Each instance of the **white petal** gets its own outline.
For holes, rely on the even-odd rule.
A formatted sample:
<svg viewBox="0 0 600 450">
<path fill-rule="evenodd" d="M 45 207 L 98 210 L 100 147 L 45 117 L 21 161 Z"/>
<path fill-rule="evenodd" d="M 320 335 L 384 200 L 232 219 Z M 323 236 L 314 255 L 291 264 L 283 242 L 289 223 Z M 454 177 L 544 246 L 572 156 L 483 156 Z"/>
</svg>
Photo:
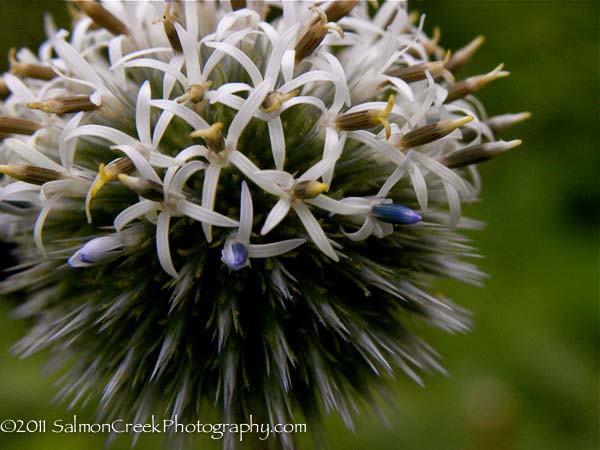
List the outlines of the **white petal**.
<svg viewBox="0 0 600 450">
<path fill-rule="evenodd" d="M 156 246 L 158 258 L 162 268 L 171 276 L 178 279 L 178 275 L 172 261 L 169 242 L 169 233 L 170 215 L 163 212 L 158 215 L 156 230 Z"/>
<path fill-rule="evenodd" d="M 437 161 L 436 160 L 418 152 L 414 152 L 412 156 L 415 161 L 419 162 L 422 166 L 438 176 L 446 182 L 452 185 L 461 192 L 466 195 L 470 195 L 470 190 L 462 178 L 453 171 Z"/>
<path fill-rule="evenodd" d="M 296 23 L 280 35 L 277 40 L 270 55 L 265 72 L 265 79 L 271 79 L 272 83 L 270 88 L 273 89 L 279 75 L 280 68 L 282 63 L 283 54 L 292 43 L 295 40 L 297 32 L 301 24 L 300 23 Z"/>
<path fill-rule="evenodd" d="M 224 227 L 236 227 L 240 224 L 238 222 L 220 214 L 202 207 L 187 200 L 183 199 L 176 204 L 179 212 L 200 222 L 207 222 L 212 224 L 212 225 Z"/>
<path fill-rule="evenodd" d="M 274 183 L 285 188 L 291 187 L 294 181 L 294 177 L 290 174 L 284 171 L 278 170 L 263 170 L 256 174 L 256 175 L 272 183 Z"/>
<path fill-rule="evenodd" d="M 260 233 L 262 236 L 268 233 L 284 219 L 288 213 L 291 207 L 290 201 L 286 199 L 280 199 L 271 210 L 265 221 Z"/>
<path fill-rule="evenodd" d="M 173 53 L 172 47 L 154 47 L 152 48 L 147 48 L 132 52 L 122 57 L 118 60 L 114 62 L 111 61 L 111 65 L 110 70 L 112 71 L 116 70 L 118 66 L 122 66 L 126 62 L 137 58 L 143 56 L 150 54 Z M 118 37 L 124 37 L 123 35 Z"/>
<path fill-rule="evenodd" d="M 396 88 L 396 92 L 408 101 L 414 102 L 414 96 L 410 87 L 405 81 L 399 78 L 386 75 L 383 75 L 382 78 L 389 81 Z"/>
<path fill-rule="evenodd" d="M 174 67 L 167 63 L 160 61 L 148 58 L 141 58 L 139 59 L 133 60 L 123 63 L 124 67 L 129 68 L 148 68 L 158 70 L 170 75 L 171 76 L 181 83 L 184 88 L 187 86 L 187 81 L 185 76 L 178 70 Z"/>
<path fill-rule="evenodd" d="M 126 225 L 137 218 L 142 216 L 151 211 L 159 209 L 159 204 L 156 202 L 148 200 L 143 200 L 121 211 L 114 221 L 114 227 L 119 233 L 123 228 Z"/>
<path fill-rule="evenodd" d="M 240 213 L 240 226 L 237 233 L 236 240 L 243 243 L 247 243 L 249 242 L 252 230 L 253 218 L 253 207 L 251 195 L 248 187 L 246 181 L 242 182 Z"/>
<path fill-rule="evenodd" d="M 229 153 L 229 162 L 235 166 L 239 170 L 248 178 L 254 182 L 257 185 L 267 192 L 277 196 L 285 196 L 286 194 L 280 187 L 263 177 L 260 170 L 253 162 L 240 152 L 236 150 Z"/>
<path fill-rule="evenodd" d="M 210 105 L 221 101 L 221 99 L 227 97 L 232 94 L 237 92 L 244 91 L 249 91 L 253 88 L 251 86 L 245 83 L 226 83 L 218 88 L 216 91 L 210 91 L 205 94 L 205 96 L 209 101 Z"/>
<path fill-rule="evenodd" d="M 443 185 L 447 195 L 450 212 L 450 220 L 448 225 L 451 227 L 455 227 L 458 223 L 460 219 L 461 211 L 461 205 L 460 198 L 458 192 L 452 184 L 443 181 Z"/>
<path fill-rule="evenodd" d="M 152 138 L 151 147 L 157 149 L 163 136 L 171 122 L 174 115 L 171 111 L 167 111 L 163 110 L 155 126 Z"/>
<path fill-rule="evenodd" d="M 362 130 L 348 132 L 348 137 L 363 143 L 379 152 L 389 160 L 399 165 L 403 163 L 406 157 L 400 150 L 396 148 L 386 141 L 378 140 L 372 133 Z"/>
<path fill-rule="evenodd" d="M 186 106 L 179 104 L 171 100 L 166 100 L 156 99 L 150 101 L 151 106 L 157 107 L 171 112 L 189 124 L 195 129 L 200 129 L 207 128 L 210 126 L 203 118 Z"/>
<path fill-rule="evenodd" d="M 34 241 L 37 247 L 45 258 L 46 255 L 42 237 L 42 230 L 48 215 L 53 207 L 56 203 L 61 197 L 60 195 L 56 195 L 48 200 L 38 215 L 35 223 L 34 230 Z"/>
<path fill-rule="evenodd" d="M 151 136 L 150 111 L 151 90 L 149 81 L 146 80 L 139 89 L 137 98 L 135 118 L 136 120 L 136 127 L 139 139 L 141 143 L 147 146 L 151 145 L 152 141 Z"/>
<path fill-rule="evenodd" d="M 83 112 L 79 112 L 67 122 L 60 134 L 59 141 L 59 153 L 61 158 L 61 162 L 68 172 L 71 170 L 74 161 L 75 151 L 78 139 L 77 138 L 69 139 L 66 138 L 72 131 L 78 127 L 84 113 Z"/>
<path fill-rule="evenodd" d="M 175 78 L 168 74 L 165 74 L 163 81 L 163 92 L 162 99 L 169 99 L 177 81 Z M 177 55 L 172 56 L 168 64 L 173 67 L 173 70 L 181 72 L 184 61 L 184 56 L 180 54 L 175 54 Z"/>
<path fill-rule="evenodd" d="M 369 213 L 371 209 L 371 207 L 367 205 L 360 205 L 343 202 L 333 199 L 323 194 L 322 194 L 312 199 L 305 200 L 305 202 L 324 210 L 328 211 L 334 214 L 347 215 L 365 215 Z"/>
<path fill-rule="evenodd" d="M 109 60 L 111 65 L 111 69 L 113 72 L 118 82 L 121 86 L 125 86 L 127 82 L 124 66 L 116 64 L 123 58 L 122 49 L 122 42 L 125 37 L 124 35 L 120 35 L 115 37 L 111 38 L 109 45 Z"/>
<path fill-rule="evenodd" d="M 204 42 L 207 47 L 214 48 L 230 56 L 241 64 L 250 77 L 254 86 L 258 86 L 263 80 L 261 73 L 254 63 L 246 54 L 236 47 L 228 43 L 222 42 Z"/>
<path fill-rule="evenodd" d="M 422 173 L 418 167 L 414 163 L 410 162 L 408 172 L 421 210 L 425 210 L 427 208 L 428 200 L 428 192 L 426 183 Z"/>
<path fill-rule="evenodd" d="M 390 191 L 404 175 L 406 171 L 406 164 L 403 164 L 396 167 L 396 168 L 389 177 L 388 177 L 383 185 L 378 192 L 377 197 L 387 197 Z"/>
<path fill-rule="evenodd" d="M 292 79 L 295 66 L 295 52 L 293 49 L 289 49 L 284 52 L 283 58 L 282 56 L 281 70 L 283 78 L 286 83 Z"/>
<path fill-rule="evenodd" d="M 232 120 L 227 134 L 226 143 L 226 148 L 231 149 L 237 149 L 237 143 L 244 129 L 260 106 L 270 88 L 270 80 L 265 80 L 252 91 L 242 107 Z"/>
<path fill-rule="evenodd" d="M 211 164 L 205 171 L 202 194 L 202 207 L 212 211 L 213 210 L 220 173 L 220 167 Z M 202 227 L 203 231 L 208 242 L 212 242 L 212 230 L 209 223 L 203 222 Z"/>
<path fill-rule="evenodd" d="M 264 244 L 248 244 L 246 247 L 250 258 L 265 258 L 272 257 L 287 253 L 303 244 L 307 240 L 303 239 L 291 239 L 274 243 Z"/>
<path fill-rule="evenodd" d="M 375 225 L 374 221 L 370 217 L 366 217 L 364 222 L 362 226 L 355 232 L 351 233 L 347 233 L 342 230 L 342 231 L 346 237 L 353 241 L 362 241 L 368 238 L 372 233 Z"/>
<path fill-rule="evenodd" d="M 134 138 L 123 132 L 110 127 L 98 125 L 84 125 L 78 127 L 66 136 L 66 139 L 70 139 L 76 137 L 86 137 L 91 136 L 101 138 L 113 143 L 113 144 L 134 146 L 139 145 L 138 141 Z"/>
<path fill-rule="evenodd" d="M 285 101 L 279 110 L 279 114 L 288 109 L 296 105 L 301 104 L 309 104 L 314 106 L 320 109 L 323 114 L 327 112 L 327 109 L 325 105 L 322 100 L 316 97 L 306 96 L 298 96 L 286 101 Z"/>
<path fill-rule="evenodd" d="M 323 70 L 314 70 L 309 72 L 304 73 L 281 86 L 279 89 L 282 93 L 286 93 L 298 88 L 299 87 L 309 83 L 316 82 L 326 81 L 335 82 L 336 78 L 331 74 Z"/>
<path fill-rule="evenodd" d="M 161 180 L 158 176 L 155 171 L 146 159 L 138 150 L 131 146 L 125 145 L 115 145 L 110 148 L 122 151 L 132 162 L 136 168 L 143 178 L 162 184 Z"/>
<path fill-rule="evenodd" d="M 300 219 L 309 235 L 317 247 L 325 254 L 335 261 L 339 261 L 339 258 L 336 253 L 320 225 L 307 206 L 301 203 L 297 203 L 293 207 L 296 213 Z"/>
<path fill-rule="evenodd" d="M 46 156 L 42 153 L 22 141 L 15 138 L 9 138 L 4 140 L 4 144 L 21 160 L 35 166 L 53 170 L 59 172 L 64 173 L 63 167 Z M 29 139 L 29 143 L 33 144 L 33 142 Z"/>
<path fill-rule="evenodd" d="M 17 77 L 8 72 L 7 72 L 2 75 L 5 82 L 10 92 L 14 98 L 18 98 L 20 102 L 25 103 L 34 102 L 38 101 L 36 97 L 28 87 Z"/>
<path fill-rule="evenodd" d="M 200 56 L 196 41 L 179 23 L 175 22 L 174 25 L 180 41 L 185 59 L 186 70 L 188 81 L 188 85 L 195 84 L 199 84 L 203 82 L 200 66 Z"/>
<path fill-rule="evenodd" d="M 172 178 L 165 176 L 164 183 L 165 189 L 170 193 L 181 194 L 183 187 L 191 175 L 199 171 L 203 170 L 208 166 L 204 162 L 198 161 L 193 161 L 183 165 L 178 169 L 172 168 L 177 171 L 175 172 Z"/>
<path fill-rule="evenodd" d="M 285 141 L 283 128 L 282 123 L 280 117 L 276 117 L 268 121 L 268 127 L 270 139 L 271 148 L 275 165 L 278 170 L 283 170 L 284 163 L 285 159 Z"/>
</svg>

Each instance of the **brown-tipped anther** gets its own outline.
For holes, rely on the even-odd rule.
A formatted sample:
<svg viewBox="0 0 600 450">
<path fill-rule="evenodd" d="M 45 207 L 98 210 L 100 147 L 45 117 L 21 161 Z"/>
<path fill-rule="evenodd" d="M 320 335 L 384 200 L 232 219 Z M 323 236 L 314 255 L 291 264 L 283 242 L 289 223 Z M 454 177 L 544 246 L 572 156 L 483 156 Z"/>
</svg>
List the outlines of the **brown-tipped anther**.
<svg viewBox="0 0 600 450">
<path fill-rule="evenodd" d="M 272 91 L 268 93 L 261 105 L 261 108 L 264 112 L 269 113 L 273 112 L 279 109 L 284 102 L 298 95 L 300 91 L 299 90 L 295 90 L 284 94 L 278 91 Z"/>
<path fill-rule="evenodd" d="M 50 80 L 55 78 L 56 74 L 52 68 L 48 66 L 39 64 L 27 63 L 19 62 L 16 57 L 17 49 L 12 47 L 9 52 L 9 60 L 11 68 L 10 73 L 16 76 L 24 78 L 33 78 L 43 80 Z"/>
<path fill-rule="evenodd" d="M 474 119 L 472 116 L 466 116 L 459 119 L 451 120 L 444 120 L 418 128 L 407 133 L 401 138 L 400 143 L 401 148 L 404 150 L 433 142 L 438 140 L 449 134 L 460 127 Z"/>
<path fill-rule="evenodd" d="M 200 84 L 195 84 L 189 85 L 185 93 L 177 99 L 177 103 L 183 103 L 189 100 L 190 102 L 195 103 L 201 103 L 204 99 L 204 95 L 209 88 L 212 84 L 212 81 L 208 81 Z"/>
<path fill-rule="evenodd" d="M 428 70 L 434 79 L 443 74 L 446 65 L 450 59 L 450 51 L 448 51 L 443 61 L 435 61 L 420 63 L 409 66 L 398 66 L 390 68 L 386 73 L 388 75 L 399 78 L 408 83 L 422 80 L 426 78 L 426 73 Z"/>
<path fill-rule="evenodd" d="M 10 90 L 7 85 L 3 77 L 0 77 L 0 99 L 4 99 L 5 98 L 10 94 Z"/>
<path fill-rule="evenodd" d="M 85 203 L 85 210 L 88 223 L 92 223 L 91 209 L 90 211 L 91 202 L 105 184 L 117 180 L 120 174 L 130 174 L 135 171 L 135 167 L 132 161 L 127 157 L 121 157 L 111 162 L 105 166 L 102 162 L 99 166 L 98 174 L 95 179 L 86 196 Z"/>
<path fill-rule="evenodd" d="M 521 145 L 522 141 L 517 139 L 518 140 L 506 141 L 499 141 L 476 145 L 457 150 L 445 156 L 438 161 L 449 168 L 460 168 L 479 163 L 484 162 L 499 154 Z"/>
<path fill-rule="evenodd" d="M 320 182 L 311 180 L 309 181 L 303 181 L 297 182 L 293 185 L 292 190 L 292 195 L 297 199 L 311 199 L 316 197 L 322 193 L 328 191 L 329 188 L 327 184 Z"/>
<path fill-rule="evenodd" d="M 162 187 L 159 183 L 149 180 L 131 176 L 123 174 L 119 174 L 118 177 L 119 181 L 125 185 L 134 192 L 140 196 L 149 200 L 160 202 L 164 200 L 164 192 Z"/>
<path fill-rule="evenodd" d="M 23 119 L 4 116 L 0 116 L 0 133 L 11 133 L 25 135 L 31 135 L 41 128 L 41 125 L 35 122 L 29 120 Z"/>
<path fill-rule="evenodd" d="M 335 125 L 340 130 L 351 131 L 369 129 L 382 124 L 386 131 L 386 139 L 389 139 L 391 134 L 391 127 L 387 118 L 391 111 L 394 105 L 394 96 L 390 94 L 386 107 L 382 110 L 370 110 L 348 113 L 338 114 L 335 119 Z"/>
<path fill-rule="evenodd" d="M 433 53 L 439 48 L 438 46 L 441 36 L 441 29 L 439 26 L 435 26 L 433 30 L 432 38 L 424 40 L 423 45 L 425 52 L 429 55 Z"/>
<path fill-rule="evenodd" d="M 378 9 L 379 8 L 379 4 L 378 0 L 368 0 L 368 1 L 370 4 L 374 9 Z"/>
<path fill-rule="evenodd" d="M 94 0 L 75 0 L 80 9 L 98 25 L 110 32 L 116 35 L 121 35 L 119 34 L 127 35 L 129 32 L 125 24 L 111 13 L 99 3 Z"/>
<path fill-rule="evenodd" d="M 20 181 L 37 185 L 42 185 L 50 181 L 64 179 L 65 177 L 62 173 L 52 170 L 29 165 L 15 164 L 9 164 L 5 165 L 0 165 L 0 173 L 4 174 Z"/>
<path fill-rule="evenodd" d="M 326 8 L 325 13 L 328 21 L 332 22 L 336 22 L 344 17 L 351 12 L 358 3 L 358 0 L 337 0 L 339 1 L 334 1 Z"/>
<path fill-rule="evenodd" d="M 464 97 L 472 93 L 477 91 L 490 82 L 497 79 L 509 76 L 510 72 L 502 70 L 505 64 L 501 64 L 487 74 L 470 77 L 455 83 L 448 87 L 448 94 L 445 103 L 449 103 L 453 101 Z"/>
<path fill-rule="evenodd" d="M 485 37 L 482 35 L 478 36 L 465 46 L 455 52 L 446 67 L 449 70 L 454 73 L 467 64 L 475 53 L 481 46 L 485 42 Z"/>
<path fill-rule="evenodd" d="M 329 22 L 325 13 L 317 7 L 313 6 L 309 8 L 318 14 L 318 18 L 312 21 L 310 25 L 298 40 L 295 46 L 295 63 L 298 64 L 313 52 L 321 43 L 329 30 L 335 30 L 343 39 L 344 33 L 341 27 L 333 22 Z"/>
<path fill-rule="evenodd" d="M 171 4 L 167 3 L 162 17 L 153 20 L 153 24 L 159 23 L 163 23 L 164 31 L 175 53 L 182 53 L 183 51 L 180 40 L 174 25 L 176 17 L 171 11 Z"/>
<path fill-rule="evenodd" d="M 246 0 L 230 0 L 232 10 L 236 11 L 247 7 L 247 5 Z"/>
<path fill-rule="evenodd" d="M 520 122 L 527 120 L 531 117 L 531 112 L 522 112 L 520 113 L 512 113 L 499 115 L 488 119 L 485 123 L 494 131 L 501 131 L 510 127 Z"/>
<path fill-rule="evenodd" d="M 216 153 L 222 152 L 225 148 L 225 141 L 221 130 L 223 129 L 224 125 L 220 122 L 216 122 L 209 127 L 204 129 L 194 131 L 188 135 L 192 138 L 200 138 L 204 139 L 207 145 L 208 149 Z"/>
<path fill-rule="evenodd" d="M 28 108 L 33 109 L 40 110 L 47 113 L 64 114 L 86 111 L 92 111 L 96 110 L 101 106 L 91 102 L 89 96 L 83 95 L 77 95 L 79 96 L 57 97 L 40 102 L 31 102 L 26 105 Z"/>
</svg>

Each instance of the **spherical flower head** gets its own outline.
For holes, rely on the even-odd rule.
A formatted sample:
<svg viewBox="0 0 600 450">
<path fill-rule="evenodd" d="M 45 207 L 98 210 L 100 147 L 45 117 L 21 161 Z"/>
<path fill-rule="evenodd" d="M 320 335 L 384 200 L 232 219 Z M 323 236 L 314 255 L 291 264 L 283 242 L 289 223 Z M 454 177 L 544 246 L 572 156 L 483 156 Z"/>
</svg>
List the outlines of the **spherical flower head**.
<svg viewBox="0 0 600 450">
<path fill-rule="evenodd" d="M 436 353 L 411 330 L 415 320 L 449 332 L 468 330 L 467 313 L 433 289 L 432 283 L 442 277 L 478 284 L 483 275 L 468 259 L 474 255 L 459 231 L 478 227 L 478 223 L 461 217 L 461 204 L 477 201 L 481 182 L 475 166 L 522 143 L 497 139 L 494 134 L 529 116 L 525 113 L 489 117 L 473 93 L 507 74 L 502 64 L 487 74 L 457 80 L 457 74 L 484 41 L 481 37 L 454 53 L 440 47 L 438 31 L 428 38 L 422 18 L 409 13 L 405 1 L 375 5 L 357 1 L 298 2 L 226 1 L 218 2 L 80 1 L 72 4 L 73 30 L 58 29 L 50 17 L 44 19 L 47 38 L 36 54 L 24 48 L 10 52 L 11 70 L 2 75 L 0 117 L 0 237 L 15 243 L 19 269 L 0 285 L 1 293 L 18 293 L 24 301 L 17 311 L 37 323 L 15 348 L 23 356 L 50 346 L 56 367 L 65 367 L 61 395 L 75 405 L 92 397 L 104 418 L 131 418 L 141 423 L 152 414 L 166 414 L 190 422 L 216 412 L 224 423 L 267 422 L 274 424 L 306 420 L 320 447 L 322 419 L 327 411 L 337 411 L 350 428 L 359 401 L 372 402 L 399 372 L 421 382 L 418 370 L 441 370 Z M 290 449 L 296 447 L 290 434 L 277 434 L 267 446 Z M 225 435 L 223 448 L 239 448 L 237 436 Z"/>
</svg>

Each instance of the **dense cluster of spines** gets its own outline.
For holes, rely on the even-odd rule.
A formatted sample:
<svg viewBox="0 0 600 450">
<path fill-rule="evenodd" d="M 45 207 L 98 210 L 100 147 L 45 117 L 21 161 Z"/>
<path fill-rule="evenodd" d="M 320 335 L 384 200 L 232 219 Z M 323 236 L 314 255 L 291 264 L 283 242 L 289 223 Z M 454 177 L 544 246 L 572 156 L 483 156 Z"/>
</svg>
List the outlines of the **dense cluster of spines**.
<svg viewBox="0 0 600 450">
<path fill-rule="evenodd" d="M 16 243 L 20 267 L 1 285 L 2 292 L 26 294 L 27 299 L 16 312 L 37 322 L 15 349 L 23 356 L 50 346 L 57 366 L 66 366 L 60 395 L 76 403 L 100 398 L 100 413 L 109 418 L 133 417 L 140 422 L 153 412 L 193 420 L 215 410 L 223 422 L 244 422 L 249 415 L 273 423 L 293 422 L 299 411 L 318 437 L 323 413 L 335 409 L 350 427 L 360 399 L 370 405 L 398 369 L 420 382 L 417 370 L 441 370 L 435 352 L 410 331 L 415 318 L 452 333 L 468 327 L 467 312 L 433 292 L 432 283 L 443 276 L 477 284 L 483 275 L 463 258 L 474 256 L 468 241 L 454 230 L 476 228 L 476 223 L 460 217 L 460 203 L 476 200 L 480 182 L 474 165 L 521 143 L 496 141 L 493 133 L 528 117 L 526 113 L 488 118 L 472 93 L 491 81 L 509 75 L 500 66 L 488 74 L 456 81 L 453 73 L 466 64 L 483 41 L 481 37 L 454 53 L 439 48 L 439 31 L 430 39 L 403 2 L 386 2 L 377 9 L 357 1 L 305 2 L 96 2 L 81 0 L 73 7 L 74 31 L 57 30 L 50 19 L 45 20 L 48 37 L 37 56 L 25 49 L 10 54 L 11 68 L 0 84 L 5 100 L 0 107 L 1 158 L 0 217 L 2 237 Z M 279 446 L 293 448 L 293 436 L 278 435 Z M 235 448 L 236 438 L 228 435 L 223 446 Z"/>
</svg>

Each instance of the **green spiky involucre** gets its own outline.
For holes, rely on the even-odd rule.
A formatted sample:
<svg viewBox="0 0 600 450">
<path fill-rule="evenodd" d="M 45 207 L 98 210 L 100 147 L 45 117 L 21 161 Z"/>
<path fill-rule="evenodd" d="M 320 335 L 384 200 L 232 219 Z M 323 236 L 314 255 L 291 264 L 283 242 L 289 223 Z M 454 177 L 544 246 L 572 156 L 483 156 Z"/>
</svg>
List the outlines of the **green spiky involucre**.
<svg viewBox="0 0 600 450">
<path fill-rule="evenodd" d="M 190 423 L 209 415 L 225 423 L 262 422 L 280 424 L 304 421 L 319 443 L 324 413 L 336 410 L 350 427 L 355 413 L 384 394 L 390 379 L 400 371 L 420 382 L 419 370 L 442 370 L 435 352 L 411 331 L 416 320 L 452 333 L 468 329 L 468 314 L 431 288 L 440 277 L 478 284 L 483 274 L 467 260 L 474 252 L 458 231 L 477 227 L 477 223 L 460 217 L 461 202 L 475 202 L 481 186 L 475 165 L 521 143 L 495 139 L 495 132 L 527 117 L 527 113 L 489 117 L 472 93 L 491 81 L 508 75 L 500 66 L 489 73 L 460 80 L 453 77 L 482 43 L 481 37 L 451 55 L 423 32 L 423 20 L 408 13 L 404 1 L 378 5 L 353 1 L 303 2 L 247 1 L 199 2 L 117 1 L 75 3 L 72 31 L 57 30 L 50 17 L 44 22 L 48 38 L 36 55 L 25 48 L 11 54 L 11 70 L 2 76 L 0 167 L 0 238 L 15 243 L 19 267 L 1 286 L 1 292 L 25 299 L 16 312 L 35 324 L 15 348 L 23 356 L 50 347 L 54 364 L 63 371 L 61 396 L 76 405 L 91 398 L 104 419 L 128 418 L 143 423 L 152 413 Z M 294 436 L 279 433 L 261 446 L 294 449 Z M 240 446 L 237 436 L 224 436 L 224 449 Z"/>
</svg>

